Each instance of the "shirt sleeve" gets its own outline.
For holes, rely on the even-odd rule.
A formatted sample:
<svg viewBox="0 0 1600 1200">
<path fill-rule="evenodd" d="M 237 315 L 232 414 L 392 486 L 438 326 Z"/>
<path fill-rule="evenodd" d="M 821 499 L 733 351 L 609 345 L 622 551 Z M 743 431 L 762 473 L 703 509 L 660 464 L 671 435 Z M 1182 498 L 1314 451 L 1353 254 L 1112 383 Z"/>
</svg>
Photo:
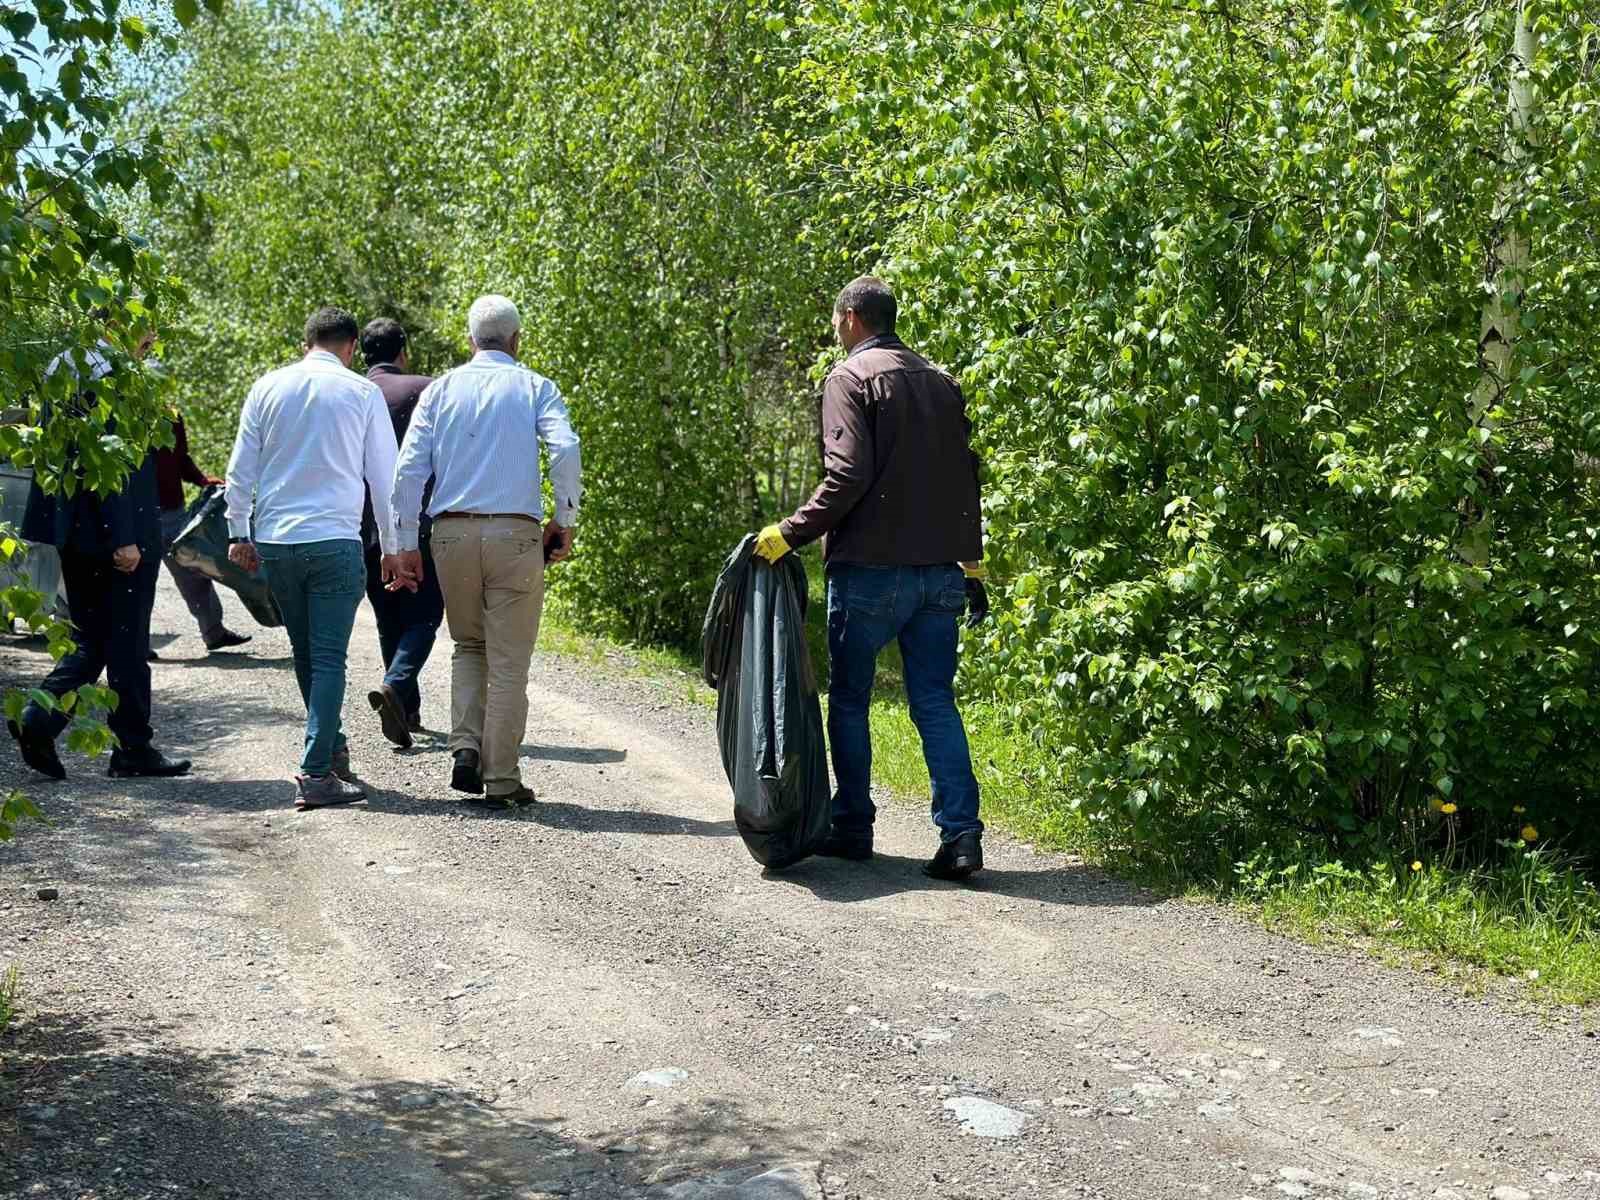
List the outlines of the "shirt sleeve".
<svg viewBox="0 0 1600 1200">
<path fill-rule="evenodd" d="M 581 469 L 579 437 L 572 428 L 566 404 L 555 385 L 547 382 L 541 397 L 537 421 L 539 438 L 544 443 L 548 456 L 548 469 L 555 500 L 553 519 L 559 525 L 570 528 L 576 524 L 581 496 Z"/>
<path fill-rule="evenodd" d="M 783 537 L 793 548 L 808 544 L 835 529 L 861 500 L 870 485 L 873 462 L 872 434 L 860 383 L 839 371 L 828 378 L 823 391 L 821 422 L 824 478 L 811 497 L 795 514 L 779 525 Z"/>
<path fill-rule="evenodd" d="M 396 553 L 397 533 L 391 498 L 394 492 L 397 460 L 397 449 L 393 425 L 385 401 L 375 385 L 368 391 L 367 422 L 364 450 L 364 476 L 370 496 L 381 548 L 384 554 Z"/>
<path fill-rule="evenodd" d="M 391 506 L 398 549 L 403 550 L 416 550 L 419 543 L 419 525 L 423 492 L 429 477 L 433 474 L 434 400 L 440 381 L 435 381 L 425 389 L 416 404 L 403 442 L 400 447 L 392 481 Z"/>
<path fill-rule="evenodd" d="M 247 538 L 251 537 L 251 518 L 255 492 L 259 477 L 261 443 L 260 420 L 260 396 L 257 388 L 253 386 L 242 408 L 235 442 L 226 473 L 226 514 L 231 538 Z"/>
</svg>

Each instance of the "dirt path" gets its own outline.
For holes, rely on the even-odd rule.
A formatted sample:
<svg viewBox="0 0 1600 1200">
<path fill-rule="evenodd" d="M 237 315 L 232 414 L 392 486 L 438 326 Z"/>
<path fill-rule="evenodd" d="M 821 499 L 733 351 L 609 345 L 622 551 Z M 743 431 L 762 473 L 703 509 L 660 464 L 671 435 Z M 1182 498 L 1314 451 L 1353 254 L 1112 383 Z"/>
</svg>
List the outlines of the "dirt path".
<svg viewBox="0 0 1600 1200">
<path fill-rule="evenodd" d="M 927 882 L 915 870 L 932 838 L 924 815 L 908 807 L 884 813 L 875 863 L 816 861 L 765 879 L 734 834 L 710 716 L 663 687 L 543 656 L 535 663 L 528 774 L 543 803 L 518 815 L 477 815 L 452 801 L 439 738 L 401 755 L 387 749 L 362 698 L 377 664 L 369 611 L 357 622 L 348 714 L 356 763 L 373 788 L 367 808 L 299 815 L 288 810 L 301 716 L 281 634 L 260 630 L 248 656 L 202 659 L 192 625 L 165 581 L 155 629 L 176 634 L 155 673 L 162 744 L 196 757 L 196 778 L 172 783 L 110 781 L 79 759 L 66 785 L 28 783 L 55 821 L 0 852 L 0 962 L 22 967 L 26 1012 L 0 1048 L 0 1195 L 63 1197 L 618 1198 L 741 1200 L 1064 1197 L 1600 1197 L 1600 1049 L 1592 1016 L 1524 1013 L 1368 962 L 1291 944 L 1210 908 L 1153 898 L 1063 859 L 991 838 L 989 872 L 971 889 Z M 45 661 L 37 647 L 4 643 L 0 671 L 7 682 L 37 678 Z M 425 677 L 427 725 L 446 725 L 447 644 Z M 24 782 L 10 741 L 0 751 L 0 786 Z"/>
</svg>

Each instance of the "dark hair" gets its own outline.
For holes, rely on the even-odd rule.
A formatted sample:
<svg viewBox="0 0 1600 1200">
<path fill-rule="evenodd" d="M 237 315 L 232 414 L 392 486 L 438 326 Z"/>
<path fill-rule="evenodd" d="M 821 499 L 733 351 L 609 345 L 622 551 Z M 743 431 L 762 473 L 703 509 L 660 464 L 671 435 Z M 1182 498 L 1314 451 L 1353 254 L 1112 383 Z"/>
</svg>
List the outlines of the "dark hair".
<svg viewBox="0 0 1600 1200">
<path fill-rule="evenodd" d="M 401 324 L 392 318 L 380 317 L 369 322 L 362 331 L 360 339 L 363 356 L 368 366 L 396 362 L 407 345 L 407 336 Z"/>
<path fill-rule="evenodd" d="M 833 309 L 838 316 L 853 310 L 860 321 L 875 334 L 894 333 L 897 314 L 897 303 L 890 286 L 876 276 L 861 276 L 849 283 L 840 293 Z"/>
<path fill-rule="evenodd" d="M 304 343 L 309 347 L 336 348 L 356 341 L 358 337 L 358 327 L 354 316 L 339 307 L 325 306 L 312 314 L 307 320 L 304 332 Z"/>
</svg>

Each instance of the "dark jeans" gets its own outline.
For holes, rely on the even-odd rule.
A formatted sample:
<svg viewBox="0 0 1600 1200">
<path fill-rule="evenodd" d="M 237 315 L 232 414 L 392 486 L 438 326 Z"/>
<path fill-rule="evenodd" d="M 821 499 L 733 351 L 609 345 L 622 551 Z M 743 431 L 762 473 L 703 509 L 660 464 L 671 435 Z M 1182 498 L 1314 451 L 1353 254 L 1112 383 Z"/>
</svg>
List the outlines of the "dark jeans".
<svg viewBox="0 0 1600 1200">
<path fill-rule="evenodd" d="M 124 751 L 140 752 L 151 745 L 151 678 L 149 665 L 150 627 L 160 561 L 152 547 L 144 550 L 139 567 L 130 574 L 114 569 L 110 553 L 87 555 L 68 549 L 61 551 L 61 568 L 77 648 L 59 662 L 40 687 L 57 697 L 98 680 L 103 670 L 109 687 L 118 694 L 118 705 L 105 719 Z M 29 703 L 22 715 L 22 723 L 30 730 L 54 739 L 67 727 L 70 717 Z"/>
<path fill-rule="evenodd" d="M 361 543 L 354 539 L 334 539 L 301 544 L 262 544 L 258 547 L 271 592 L 280 611 L 292 645 L 296 678 L 307 710 L 305 746 L 300 769 L 308 776 L 325 776 L 330 772 L 333 754 L 347 745 L 342 730 L 342 705 L 345 691 L 347 651 L 354 620 L 364 588 L 365 575 Z"/>
<path fill-rule="evenodd" d="M 415 593 L 403 589 L 395 592 L 385 590 L 381 577 L 381 549 L 370 545 L 366 551 L 366 592 L 375 614 L 385 672 L 384 682 L 396 692 L 408 717 L 417 714 L 421 706 L 419 676 L 428 659 L 444 614 L 444 605 L 431 551 L 431 537 L 424 535 L 418 539 L 423 563 L 424 579 Z"/>
<path fill-rule="evenodd" d="M 869 713 L 877 656 L 886 645 L 898 639 L 904 666 L 905 687 L 912 719 L 918 730 L 931 780 L 932 816 L 944 842 L 984 826 L 978 817 L 979 795 L 964 727 L 954 699 L 959 617 L 965 607 L 964 578 L 959 566 L 889 567 L 838 564 L 828 568 L 828 635 L 830 666 L 828 730 L 836 787 L 833 803 L 833 828 L 840 836 L 870 838 L 876 811 L 870 796 L 871 752 Z"/>
<path fill-rule="evenodd" d="M 223 631 L 223 608 L 212 579 L 200 572 L 179 564 L 170 552 L 170 547 L 187 522 L 187 512 L 182 509 L 162 510 L 160 515 L 163 543 L 164 560 L 175 584 L 197 624 L 205 642 L 210 645 Z"/>
</svg>

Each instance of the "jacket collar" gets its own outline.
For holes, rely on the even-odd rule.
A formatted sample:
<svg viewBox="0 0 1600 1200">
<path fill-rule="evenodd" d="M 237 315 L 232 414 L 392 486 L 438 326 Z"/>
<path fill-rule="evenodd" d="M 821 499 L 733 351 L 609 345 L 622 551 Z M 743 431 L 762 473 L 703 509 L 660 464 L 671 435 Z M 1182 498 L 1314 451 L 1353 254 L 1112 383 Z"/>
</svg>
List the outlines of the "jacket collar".
<svg viewBox="0 0 1600 1200">
<path fill-rule="evenodd" d="M 344 365 L 338 356 L 327 350 L 320 348 L 313 348 L 307 352 L 304 361 L 312 361 L 325 362 L 343 368 Z"/>
<path fill-rule="evenodd" d="M 859 343 L 847 354 L 847 360 L 852 359 L 859 354 L 869 350 L 884 347 L 897 347 L 903 345 L 898 337 L 892 333 L 885 333 L 870 336 Z"/>
</svg>

